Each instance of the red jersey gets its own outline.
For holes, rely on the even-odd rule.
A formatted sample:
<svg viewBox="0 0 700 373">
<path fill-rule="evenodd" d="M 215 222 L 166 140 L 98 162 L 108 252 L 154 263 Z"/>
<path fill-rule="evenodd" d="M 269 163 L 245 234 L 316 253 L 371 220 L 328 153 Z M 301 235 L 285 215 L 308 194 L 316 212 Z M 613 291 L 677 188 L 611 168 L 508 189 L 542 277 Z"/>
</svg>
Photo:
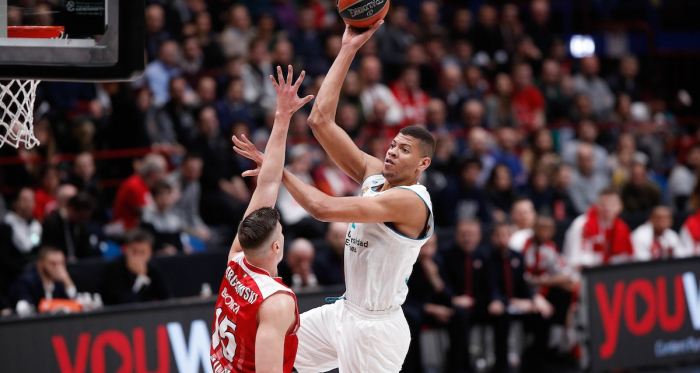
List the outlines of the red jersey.
<svg viewBox="0 0 700 373">
<path fill-rule="evenodd" d="M 535 112 L 545 109 L 546 102 L 540 91 L 534 86 L 529 86 L 520 91 L 513 93 L 512 102 L 516 118 L 523 126 L 528 131 L 533 131 L 535 126 Z"/>
<path fill-rule="evenodd" d="M 217 300 L 210 354 L 210 359 L 214 373 L 246 373 L 255 372 L 255 346 L 258 324 L 257 316 L 258 310 L 263 301 L 270 296 L 279 292 L 286 292 L 294 298 L 296 324 L 293 332 L 285 337 L 284 346 L 283 373 L 292 372 L 298 345 L 299 314 L 295 296 L 292 290 L 282 283 L 280 277 L 272 278 L 267 271 L 249 264 L 241 252 L 231 260 L 227 267 Z"/>
<path fill-rule="evenodd" d="M 128 230 L 138 226 L 141 210 L 148 205 L 151 199 L 150 190 L 142 178 L 137 173 L 128 178 L 120 185 L 114 202 L 113 217 L 113 221 L 120 221 L 124 223 L 124 228 Z"/>
</svg>

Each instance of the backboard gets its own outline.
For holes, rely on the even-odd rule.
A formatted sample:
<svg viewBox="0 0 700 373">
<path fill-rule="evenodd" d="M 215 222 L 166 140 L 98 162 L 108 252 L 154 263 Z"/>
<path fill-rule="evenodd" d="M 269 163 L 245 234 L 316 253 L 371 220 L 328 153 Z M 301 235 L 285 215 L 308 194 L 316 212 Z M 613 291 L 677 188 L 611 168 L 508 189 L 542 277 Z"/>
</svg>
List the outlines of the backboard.
<svg viewBox="0 0 700 373">
<path fill-rule="evenodd" d="M 54 0 L 46 1 L 24 0 L 0 0 L 0 79 L 24 79 L 66 81 L 122 81 L 137 79 L 144 71 L 145 25 L 144 0 Z M 61 26 L 63 33 L 59 38 L 48 38 L 36 35 L 32 27 Z"/>
</svg>

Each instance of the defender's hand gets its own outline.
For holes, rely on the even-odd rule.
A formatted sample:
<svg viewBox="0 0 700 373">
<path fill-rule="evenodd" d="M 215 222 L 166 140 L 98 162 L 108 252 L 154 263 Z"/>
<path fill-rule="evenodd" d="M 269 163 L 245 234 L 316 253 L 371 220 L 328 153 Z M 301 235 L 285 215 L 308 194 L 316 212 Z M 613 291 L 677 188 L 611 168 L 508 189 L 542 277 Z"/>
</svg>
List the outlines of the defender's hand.
<svg viewBox="0 0 700 373">
<path fill-rule="evenodd" d="M 298 110 L 313 99 L 314 95 L 309 95 L 303 98 L 299 98 L 297 95 L 298 90 L 305 77 L 305 72 L 303 70 L 298 80 L 292 85 L 293 73 L 293 69 L 291 65 L 288 66 L 288 72 L 286 82 L 282 74 L 282 70 L 280 66 L 277 67 L 278 81 L 270 74 L 270 78 L 277 94 L 277 107 L 276 114 L 284 115 L 290 117 Z"/>
<path fill-rule="evenodd" d="M 379 20 L 373 24 L 370 28 L 365 31 L 352 26 L 346 24 L 346 28 L 342 38 L 342 46 L 345 47 L 346 46 L 352 48 L 356 51 L 360 49 L 372 36 L 384 22 L 383 20 Z"/>
<path fill-rule="evenodd" d="M 243 156 L 253 161 L 257 164 L 257 168 L 253 170 L 249 170 L 242 173 L 242 177 L 248 177 L 257 176 L 260 172 L 263 162 L 264 154 L 260 151 L 247 139 L 245 135 L 241 135 L 241 139 L 239 139 L 234 135 L 232 138 L 235 145 L 233 150 L 242 156 Z"/>
</svg>

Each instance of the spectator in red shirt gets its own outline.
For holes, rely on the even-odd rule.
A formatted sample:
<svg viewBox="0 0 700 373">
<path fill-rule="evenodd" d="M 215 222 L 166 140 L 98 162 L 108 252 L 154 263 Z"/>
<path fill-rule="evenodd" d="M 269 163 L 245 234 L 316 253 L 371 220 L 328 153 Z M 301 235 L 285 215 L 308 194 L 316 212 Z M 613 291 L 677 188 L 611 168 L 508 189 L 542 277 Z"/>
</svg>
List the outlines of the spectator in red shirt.
<svg viewBox="0 0 700 373">
<path fill-rule="evenodd" d="M 32 215 L 40 222 L 43 222 L 45 216 L 54 211 L 56 207 L 56 191 L 60 182 L 58 174 L 58 170 L 54 167 L 47 167 L 42 171 L 40 185 L 35 191 L 35 203 Z"/>
<path fill-rule="evenodd" d="M 566 233 L 563 250 L 566 261 L 573 269 L 578 271 L 583 267 L 593 267 L 618 263 L 629 260 L 633 256 L 634 252 L 630 238 L 630 230 L 626 223 L 620 219 L 619 215 L 622 211 L 622 202 L 616 189 L 608 188 L 601 192 L 595 204 L 591 206 L 586 212 L 574 220 Z"/>
<path fill-rule="evenodd" d="M 157 182 L 165 179 L 167 168 L 167 164 L 165 159 L 162 155 L 154 154 L 149 154 L 143 160 L 135 173 L 131 176 L 122 182 L 115 198 L 114 205 L 113 229 L 112 233 L 119 234 L 132 229 L 138 225 L 141 214 L 144 208 L 153 203 L 150 192 L 150 188 Z"/>
<path fill-rule="evenodd" d="M 420 73 L 417 67 L 407 67 L 402 73 L 399 79 L 391 87 L 392 92 L 403 109 L 404 115 L 403 126 L 425 124 L 427 107 L 430 98 L 420 87 Z"/>
<path fill-rule="evenodd" d="M 512 73 L 515 90 L 512 99 L 513 107 L 517 121 L 522 125 L 527 132 L 531 132 L 545 125 L 545 115 L 544 117 L 545 102 L 544 98 L 540 91 L 534 86 L 532 78 L 532 70 L 530 66 L 524 62 L 515 66 Z"/>
</svg>

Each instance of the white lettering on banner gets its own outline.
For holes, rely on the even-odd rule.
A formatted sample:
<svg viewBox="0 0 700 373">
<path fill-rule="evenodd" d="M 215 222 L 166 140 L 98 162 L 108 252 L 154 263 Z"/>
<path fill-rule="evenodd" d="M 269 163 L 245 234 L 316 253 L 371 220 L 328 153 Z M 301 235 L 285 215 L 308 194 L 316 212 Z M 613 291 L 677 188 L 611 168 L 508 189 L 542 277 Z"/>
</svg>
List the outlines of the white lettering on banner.
<svg viewBox="0 0 700 373">
<path fill-rule="evenodd" d="M 697 354 L 700 350 L 700 339 L 690 336 L 681 340 L 669 341 L 657 340 L 654 345 L 654 352 L 656 357 L 659 358 L 669 356 L 689 354 Z"/>
<path fill-rule="evenodd" d="M 196 373 L 200 372 L 200 365 L 206 373 L 213 373 L 209 359 L 211 342 L 210 335 L 206 322 L 202 320 L 196 320 L 192 322 L 189 335 L 189 340 L 186 344 L 182 325 L 177 322 L 171 322 L 167 324 L 168 333 L 174 357 L 177 367 L 179 373 Z"/>
<path fill-rule="evenodd" d="M 693 327 L 696 330 L 700 330 L 700 296 L 698 287 L 698 283 L 695 276 L 694 272 L 687 272 L 683 274 L 683 284 L 687 303 Z"/>
</svg>

